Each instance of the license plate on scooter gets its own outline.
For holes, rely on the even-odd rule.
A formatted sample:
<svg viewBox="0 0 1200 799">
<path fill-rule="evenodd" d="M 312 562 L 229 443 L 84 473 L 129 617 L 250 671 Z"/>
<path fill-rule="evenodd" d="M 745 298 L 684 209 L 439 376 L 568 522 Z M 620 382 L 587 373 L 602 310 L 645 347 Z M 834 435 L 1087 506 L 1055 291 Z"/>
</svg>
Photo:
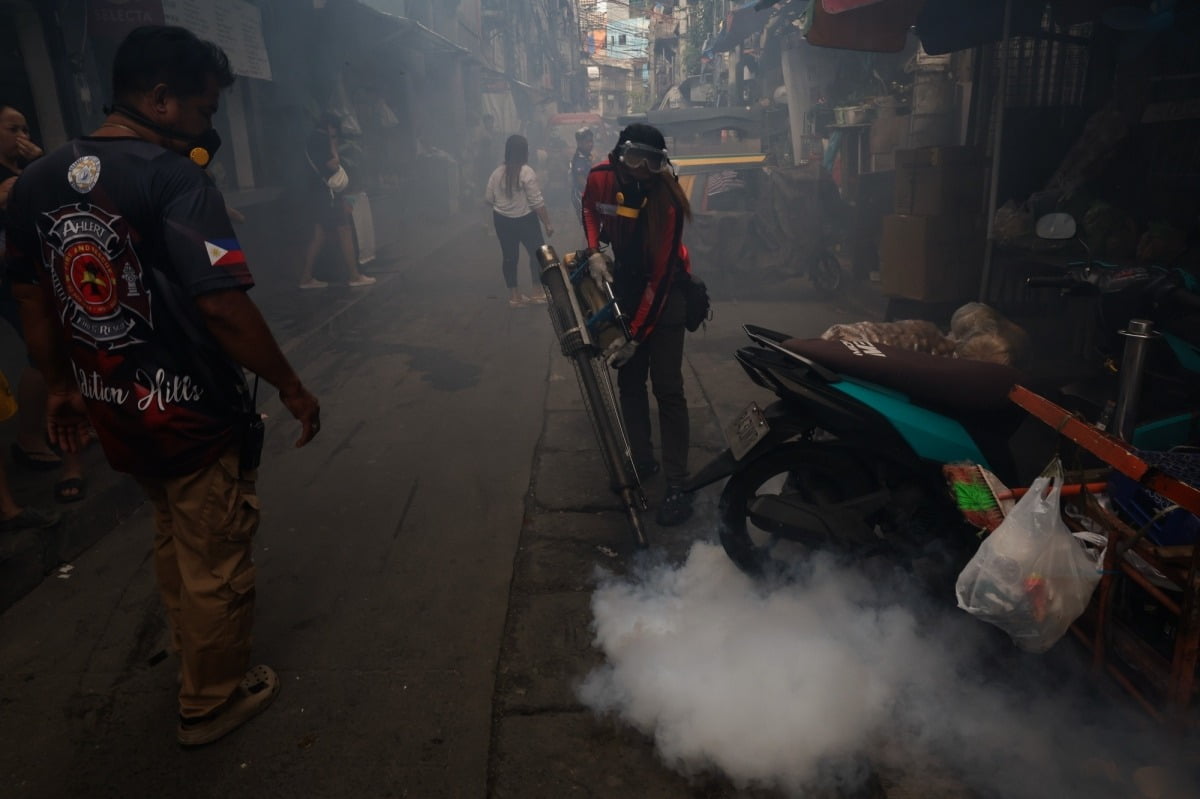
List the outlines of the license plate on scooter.
<svg viewBox="0 0 1200 799">
<path fill-rule="evenodd" d="M 736 460 L 741 460 L 763 438 L 768 434 L 769 427 L 764 415 L 756 402 L 752 402 L 725 430 L 725 436 L 731 452 Z"/>
</svg>

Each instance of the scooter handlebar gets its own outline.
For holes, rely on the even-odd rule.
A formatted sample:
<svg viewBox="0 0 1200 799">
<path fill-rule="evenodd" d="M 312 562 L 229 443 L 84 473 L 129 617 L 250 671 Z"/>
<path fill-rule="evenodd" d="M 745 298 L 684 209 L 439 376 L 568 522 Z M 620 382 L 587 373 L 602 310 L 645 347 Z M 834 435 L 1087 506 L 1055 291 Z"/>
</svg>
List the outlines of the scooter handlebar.
<svg viewBox="0 0 1200 799">
<path fill-rule="evenodd" d="M 1069 289 L 1078 286 L 1081 281 L 1072 277 L 1062 276 L 1045 276 L 1043 277 L 1027 277 L 1025 283 L 1026 287 L 1031 288 L 1046 288 Z"/>
</svg>

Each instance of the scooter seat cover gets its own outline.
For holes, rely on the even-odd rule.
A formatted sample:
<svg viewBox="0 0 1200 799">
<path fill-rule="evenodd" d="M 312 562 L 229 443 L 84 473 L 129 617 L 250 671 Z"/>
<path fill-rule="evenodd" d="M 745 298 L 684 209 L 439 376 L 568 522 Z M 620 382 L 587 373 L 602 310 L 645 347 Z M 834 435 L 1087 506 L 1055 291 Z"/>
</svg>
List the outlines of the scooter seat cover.
<svg viewBox="0 0 1200 799">
<path fill-rule="evenodd" d="M 991 411 L 1011 408 L 1007 393 L 1023 378 L 1021 372 L 1013 367 L 989 362 L 933 355 L 865 341 L 810 339 L 790 339 L 782 343 L 784 347 L 835 372 L 899 391 L 918 403 L 967 411 Z"/>
</svg>

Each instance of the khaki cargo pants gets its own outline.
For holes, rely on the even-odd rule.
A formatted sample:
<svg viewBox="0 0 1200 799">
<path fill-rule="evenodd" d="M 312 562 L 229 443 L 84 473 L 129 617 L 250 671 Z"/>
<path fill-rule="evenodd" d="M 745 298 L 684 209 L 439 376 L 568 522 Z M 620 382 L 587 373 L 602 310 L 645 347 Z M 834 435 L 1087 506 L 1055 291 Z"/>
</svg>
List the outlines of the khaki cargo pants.
<svg viewBox="0 0 1200 799">
<path fill-rule="evenodd" d="M 230 697 L 248 669 L 253 619 L 256 572 L 252 557 L 252 537 L 259 524 L 259 502 L 255 489 L 255 472 L 240 478 L 236 445 L 210 465 L 188 475 L 166 478 L 138 478 L 155 508 L 157 533 L 154 542 L 155 570 L 170 629 L 172 648 L 179 652 L 181 664 L 180 715 L 184 718 L 199 718 L 219 708 Z"/>
</svg>

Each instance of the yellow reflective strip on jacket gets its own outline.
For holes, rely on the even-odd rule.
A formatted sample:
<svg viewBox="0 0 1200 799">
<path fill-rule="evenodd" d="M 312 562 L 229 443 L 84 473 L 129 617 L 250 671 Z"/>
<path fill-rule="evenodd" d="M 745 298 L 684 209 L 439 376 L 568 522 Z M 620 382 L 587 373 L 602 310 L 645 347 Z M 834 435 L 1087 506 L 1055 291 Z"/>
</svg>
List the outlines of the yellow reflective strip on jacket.
<svg viewBox="0 0 1200 799">
<path fill-rule="evenodd" d="M 616 207 L 616 212 L 618 216 L 635 219 L 640 215 L 640 209 L 619 205 Z"/>
</svg>

